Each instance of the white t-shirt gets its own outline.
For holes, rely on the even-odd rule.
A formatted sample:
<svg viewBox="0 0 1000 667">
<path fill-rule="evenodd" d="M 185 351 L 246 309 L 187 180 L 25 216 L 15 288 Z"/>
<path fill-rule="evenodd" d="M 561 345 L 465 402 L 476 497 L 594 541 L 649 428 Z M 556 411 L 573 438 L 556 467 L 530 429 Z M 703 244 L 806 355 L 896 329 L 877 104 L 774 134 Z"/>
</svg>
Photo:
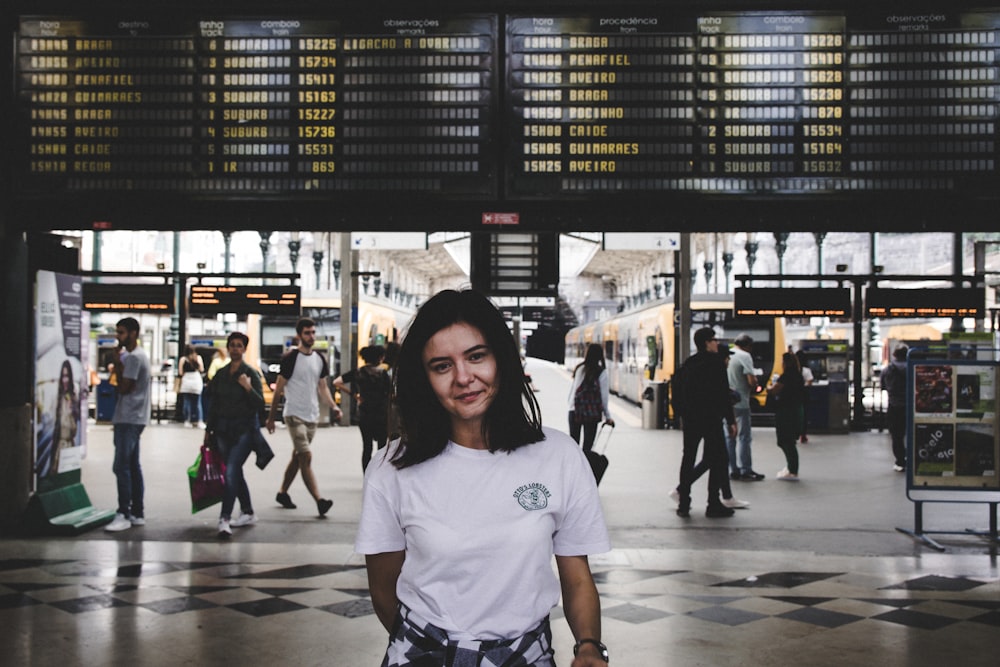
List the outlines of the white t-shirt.
<svg viewBox="0 0 1000 667">
<path fill-rule="evenodd" d="M 746 375 L 754 375 L 753 358 L 751 354 L 737 347 L 733 347 L 729 364 L 727 371 L 729 386 L 739 393 L 740 401 L 733 406 L 735 408 L 750 409 L 749 399 L 751 392 Z"/>
<path fill-rule="evenodd" d="M 406 550 L 406 556 L 396 588 L 398 599 L 425 620 L 446 630 L 453 640 L 509 639 L 523 635 L 548 615 L 560 598 L 560 585 L 552 564 L 553 555 L 571 556 L 604 553 L 611 548 L 593 474 L 579 446 L 563 432 L 545 428 L 546 439 L 508 453 L 474 450 L 450 442 L 439 456 L 400 471 L 387 460 L 395 450 L 395 444 L 379 451 L 366 470 L 362 512 L 354 551 L 363 555 Z"/>
<path fill-rule="evenodd" d="M 293 416 L 310 423 L 318 423 L 320 414 L 318 394 L 319 380 L 329 375 L 326 359 L 316 351 L 306 354 L 300 352 L 298 348 L 294 348 L 281 359 L 280 375 L 287 379 L 284 390 L 285 398 L 283 413 L 284 418 Z"/>
</svg>

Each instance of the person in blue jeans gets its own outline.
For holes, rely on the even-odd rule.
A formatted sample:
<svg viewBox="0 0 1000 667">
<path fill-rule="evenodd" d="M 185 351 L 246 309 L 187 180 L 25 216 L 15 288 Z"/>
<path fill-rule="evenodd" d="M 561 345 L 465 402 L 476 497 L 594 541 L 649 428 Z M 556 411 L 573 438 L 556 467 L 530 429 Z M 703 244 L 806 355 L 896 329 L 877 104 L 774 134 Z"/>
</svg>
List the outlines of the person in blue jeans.
<svg viewBox="0 0 1000 667">
<path fill-rule="evenodd" d="M 225 540 L 232 536 L 232 528 L 252 525 L 257 522 L 243 470 L 243 466 L 254 447 L 255 439 L 260 436 L 259 414 L 265 405 L 260 374 L 244 362 L 243 358 L 249 338 L 241 332 L 232 332 L 227 339 L 227 349 L 231 362 L 218 371 L 211 382 L 212 402 L 206 430 L 205 443 L 209 444 L 213 439 L 226 466 L 224 491 L 218 526 L 218 537 Z M 240 502 L 241 514 L 235 519 L 231 519 L 237 498 Z"/>
<path fill-rule="evenodd" d="M 112 419 L 115 452 L 113 466 L 117 481 L 118 507 L 115 517 L 104 529 L 110 532 L 119 532 L 131 527 L 145 524 L 144 507 L 144 483 L 140 460 L 140 437 L 150 418 L 150 366 L 148 357 L 142 347 L 138 345 L 140 326 L 135 318 L 130 317 L 121 319 L 116 325 L 116 337 L 120 345 L 113 351 L 112 368 L 117 380 L 118 397 Z"/>
<path fill-rule="evenodd" d="M 748 334 L 741 334 L 734 341 L 735 349 L 731 349 L 731 357 L 727 371 L 729 386 L 739 394 L 739 401 L 733 406 L 736 420 L 737 432 L 734 437 L 731 433 L 727 438 L 727 446 L 731 480 L 748 481 L 762 481 L 765 476 L 753 470 L 751 449 L 752 441 L 750 397 L 757 389 L 758 379 L 754 371 L 753 358 L 751 354 L 753 340 Z"/>
</svg>

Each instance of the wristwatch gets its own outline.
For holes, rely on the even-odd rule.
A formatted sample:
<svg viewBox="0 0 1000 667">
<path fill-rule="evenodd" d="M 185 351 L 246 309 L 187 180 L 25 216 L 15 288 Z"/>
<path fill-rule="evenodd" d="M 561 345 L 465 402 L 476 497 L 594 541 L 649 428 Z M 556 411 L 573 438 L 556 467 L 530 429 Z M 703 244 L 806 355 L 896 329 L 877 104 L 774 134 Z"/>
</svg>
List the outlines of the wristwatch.
<svg viewBox="0 0 1000 667">
<path fill-rule="evenodd" d="M 586 644 L 592 644 L 598 648 L 601 657 L 605 662 L 609 662 L 609 653 L 606 645 L 598 640 L 590 638 L 583 638 L 576 642 L 573 649 L 574 656 L 576 656 L 581 645 Z"/>
</svg>

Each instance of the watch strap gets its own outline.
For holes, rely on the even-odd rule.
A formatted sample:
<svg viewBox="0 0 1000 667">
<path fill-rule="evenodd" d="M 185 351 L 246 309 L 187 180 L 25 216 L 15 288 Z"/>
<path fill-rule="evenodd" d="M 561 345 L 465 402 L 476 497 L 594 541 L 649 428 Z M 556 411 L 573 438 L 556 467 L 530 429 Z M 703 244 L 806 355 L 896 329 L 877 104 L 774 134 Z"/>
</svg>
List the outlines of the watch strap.
<svg viewBox="0 0 1000 667">
<path fill-rule="evenodd" d="M 576 656 L 581 645 L 586 644 L 591 644 L 597 647 L 599 650 L 601 656 L 607 663 L 609 660 L 608 650 L 605 644 L 596 639 L 590 638 L 582 638 L 575 643 L 573 650 L 574 656 Z"/>
</svg>

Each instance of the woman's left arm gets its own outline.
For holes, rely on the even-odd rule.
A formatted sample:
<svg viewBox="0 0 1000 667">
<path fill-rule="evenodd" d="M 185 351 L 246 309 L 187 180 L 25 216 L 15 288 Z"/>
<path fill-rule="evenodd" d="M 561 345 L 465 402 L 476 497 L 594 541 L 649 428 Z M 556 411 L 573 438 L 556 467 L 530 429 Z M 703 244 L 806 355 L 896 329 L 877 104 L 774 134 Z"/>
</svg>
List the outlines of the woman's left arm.
<svg viewBox="0 0 1000 667">
<path fill-rule="evenodd" d="M 614 421 L 610 415 L 609 400 L 609 374 L 606 369 L 601 372 L 599 379 L 599 385 L 602 403 L 602 410 L 605 418 L 605 422 L 614 427 Z"/>
<path fill-rule="evenodd" d="M 564 613 L 576 641 L 583 639 L 601 640 L 600 598 L 591 572 L 587 556 L 557 556 L 556 560 L 561 584 Z M 590 643 L 581 644 L 578 653 L 570 667 L 604 667 L 607 663 L 600 657 L 597 646 Z"/>
</svg>

